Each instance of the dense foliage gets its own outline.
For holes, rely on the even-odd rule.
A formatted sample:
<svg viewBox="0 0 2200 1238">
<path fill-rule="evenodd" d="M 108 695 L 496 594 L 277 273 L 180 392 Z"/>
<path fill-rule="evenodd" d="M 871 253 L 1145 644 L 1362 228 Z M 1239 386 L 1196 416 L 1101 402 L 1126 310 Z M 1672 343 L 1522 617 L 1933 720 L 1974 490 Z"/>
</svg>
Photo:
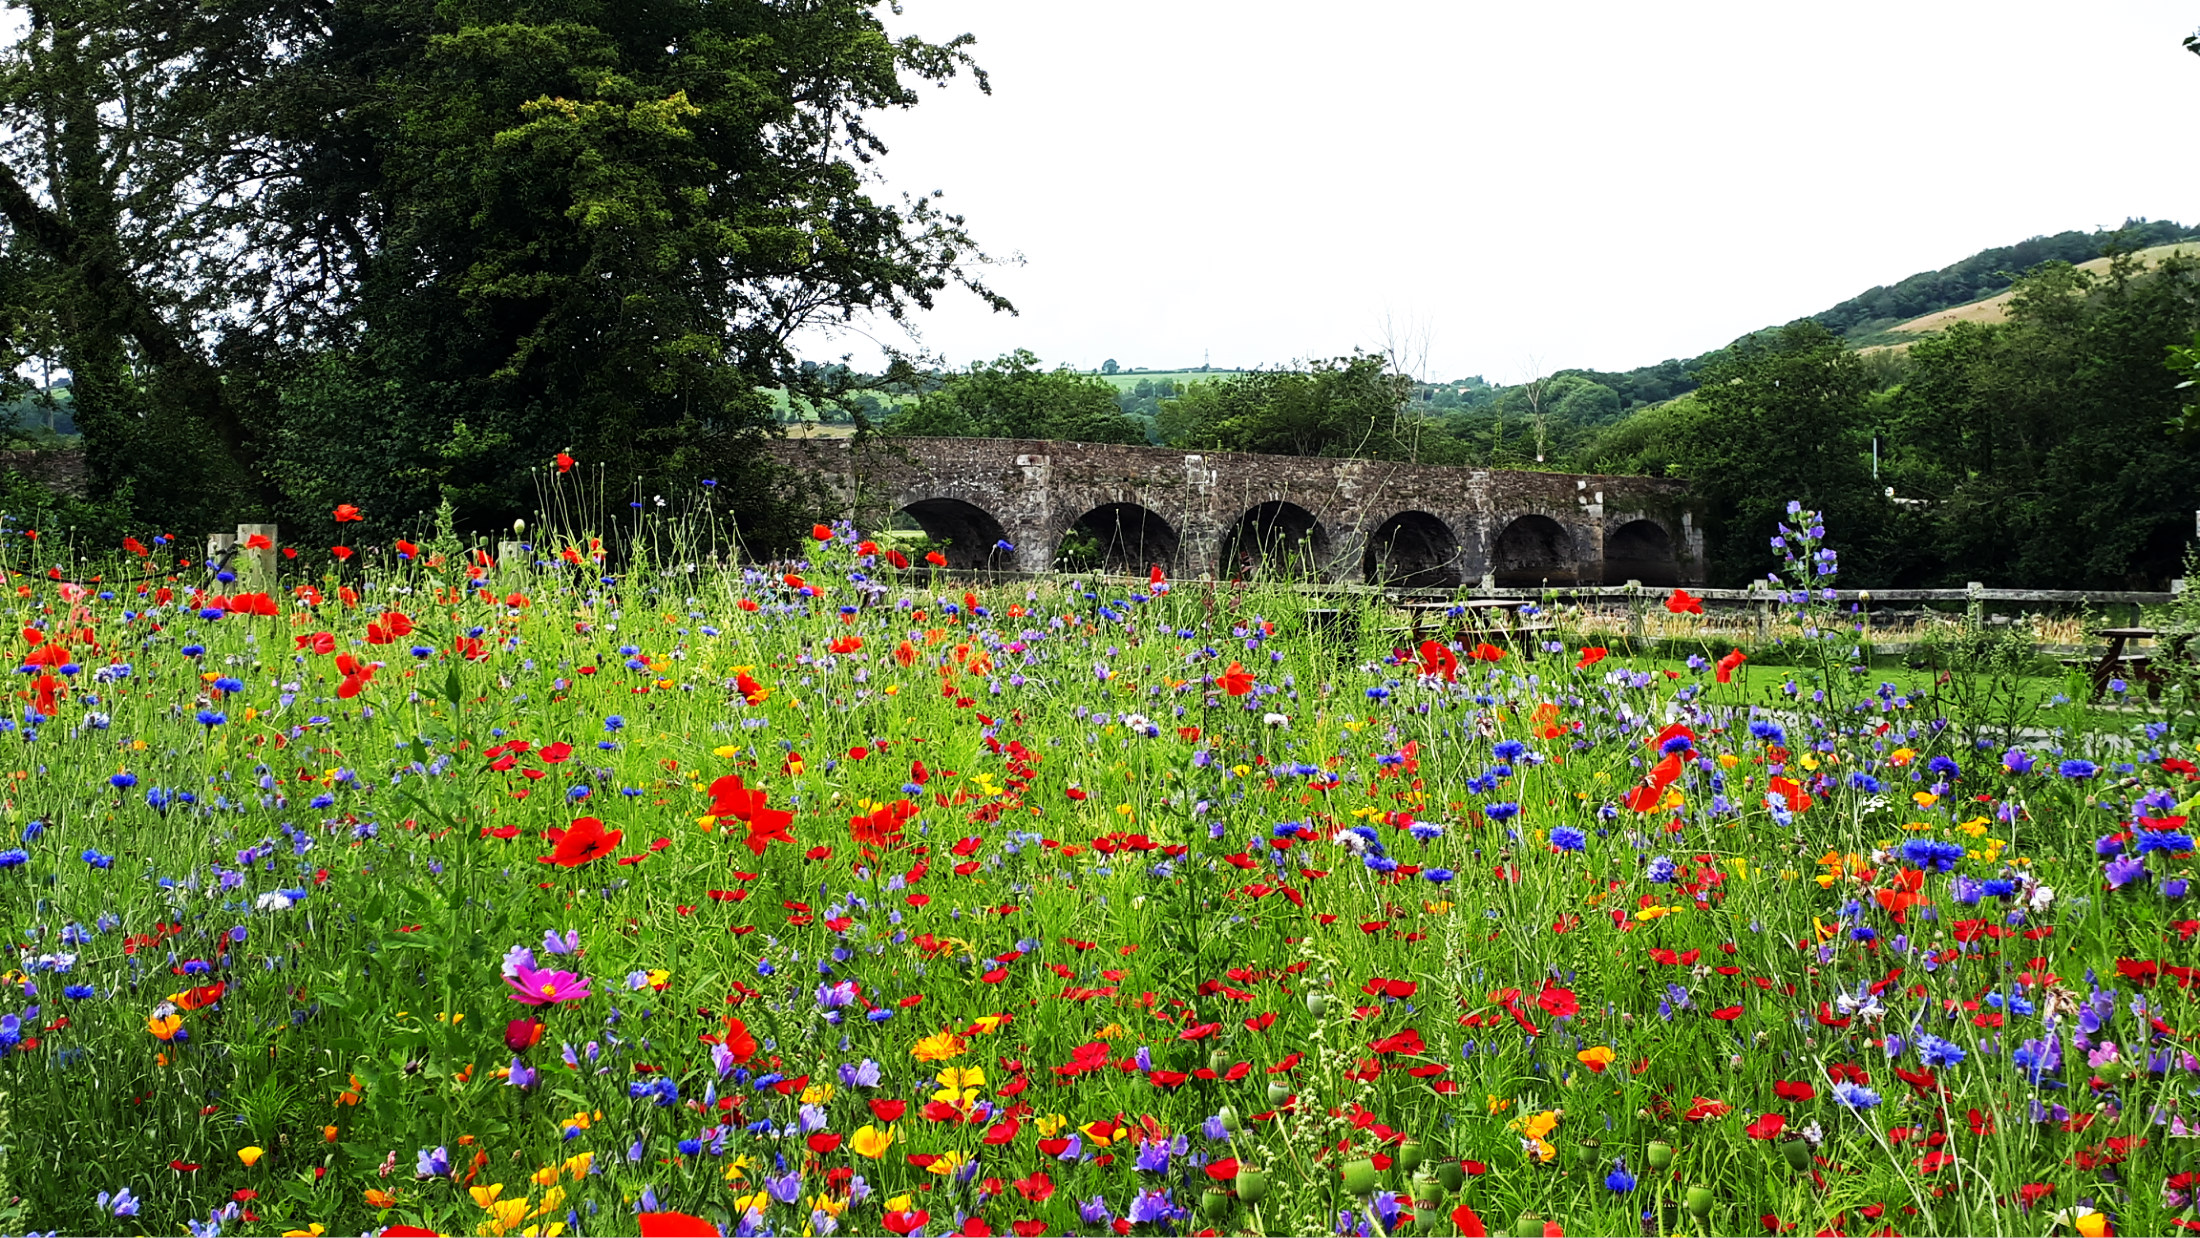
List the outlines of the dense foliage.
<svg viewBox="0 0 2200 1238">
<path fill-rule="evenodd" d="M 1770 669 L 1710 641 L 1685 668 L 1578 642 L 1529 653 L 1460 641 L 1392 651 L 1379 622 L 1315 626 L 1300 594 L 1166 585 L 968 589 L 897 568 L 853 530 L 828 528 L 786 575 L 616 563 L 563 535 L 499 565 L 436 542 L 269 592 L 211 579 L 155 542 L 99 582 L 11 537 L 10 642 L 27 669 L 0 870 L 6 963 L 0 1001 L 0 1230 L 230 1234 L 946 1233 L 1391 1232 L 1811 1232 L 1900 1216 L 1902 1233 L 2165 1231 L 2194 1222 L 2183 1148 L 2192 1081 L 2192 841 L 2179 806 L 2196 772 L 2142 715 L 2119 741 L 2059 728 L 2005 749 L 1929 689 L 1912 694 L 1855 674 L 1856 633 L 1809 600 L 1834 563 L 1815 512 L 1786 512 L 1783 567 L 1810 639 Z"/>
<path fill-rule="evenodd" d="M 1043 370 L 1036 355 L 1020 349 L 995 361 L 944 375 L 924 393 L 883 420 L 880 428 L 890 434 L 935 437 L 994 437 L 1144 444 L 1148 439 L 1144 422 L 1121 411 L 1113 385 L 1065 367 Z"/>
<path fill-rule="evenodd" d="M 795 332 L 859 314 L 898 319 L 958 282 L 1000 304 L 966 273 L 980 260 L 960 222 L 927 200 L 881 202 L 868 168 L 883 151 L 869 119 L 968 67 L 964 44 L 888 38 L 872 0 L 698 5 L 670 0 L 591 0 L 548 7 L 514 0 L 236 0 L 206 5 L 64 0 L 32 6 L 0 69 L 0 119 L 13 137 L 0 152 L 0 318 L 13 359 L 42 355 L 64 366 L 96 486 L 173 525 L 208 527 L 263 514 L 294 523 L 344 497 L 390 527 L 449 498 L 476 528 L 527 510 L 536 498 L 530 472 L 560 450 L 579 451 L 644 492 L 711 475 L 738 504 L 763 500 L 753 447 L 771 421 L 760 387 L 789 386 L 828 399 L 788 350 Z"/>
</svg>

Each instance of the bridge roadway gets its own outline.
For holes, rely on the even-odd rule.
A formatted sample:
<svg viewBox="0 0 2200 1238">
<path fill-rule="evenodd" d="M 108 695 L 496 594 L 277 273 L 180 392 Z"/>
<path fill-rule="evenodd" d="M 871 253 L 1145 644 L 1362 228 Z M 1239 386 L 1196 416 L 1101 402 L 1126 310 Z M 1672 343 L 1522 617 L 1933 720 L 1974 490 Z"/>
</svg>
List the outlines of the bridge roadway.
<svg viewBox="0 0 2200 1238">
<path fill-rule="evenodd" d="M 1183 578 L 1242 579 L 1263 576 L 1429 588 L 1488 583 L 1505 588 L 1640 581 L 1653 587 L 1700 583 L 1705 577 L 1701 505 L 1679 480 L 1503 471 L 1366 460 L 1188 452 L 1166 448 L 1033 440 L 920 438 L 870 440 L 859 448 L 850 439 L 776 439 L 767 450 L 816 496 L 828 515 L 851 517 L 865 530 L 921 529 L 955 567 L 1041 571 L 1057 568 L 1143 572 L 1155 564 Z"/>
</svg>

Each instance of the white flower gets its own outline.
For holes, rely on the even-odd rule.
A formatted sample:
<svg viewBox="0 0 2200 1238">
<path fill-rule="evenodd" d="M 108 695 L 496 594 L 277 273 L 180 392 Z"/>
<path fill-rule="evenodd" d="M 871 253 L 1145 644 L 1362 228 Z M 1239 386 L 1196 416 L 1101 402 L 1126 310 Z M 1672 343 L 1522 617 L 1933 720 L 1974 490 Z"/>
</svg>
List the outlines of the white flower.
<svg viewBox="0 0 2200 1238">
<path fill-rule="evenodd" d="M 1271 728 L 1288 726 L 1289 720 L 1285 714 L 1271 712 L 1264 714 L 1263 723 Z"/>
<path fill-rule="evenodd" d="M 262 911 L 281 911 L 290 909 L 294 904 L 293 900 L 286 894 L 280 891 L 271 891 L 260 894 L 255 903 L 256 909 Z"/>
</svg>

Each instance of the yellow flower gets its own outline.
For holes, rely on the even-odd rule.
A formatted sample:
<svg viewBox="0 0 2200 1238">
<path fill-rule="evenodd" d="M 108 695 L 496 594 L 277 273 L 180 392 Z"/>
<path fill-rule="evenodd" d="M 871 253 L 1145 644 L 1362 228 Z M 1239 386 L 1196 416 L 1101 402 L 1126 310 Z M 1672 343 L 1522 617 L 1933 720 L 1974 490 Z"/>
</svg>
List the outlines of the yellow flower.
<svg viewBox="0 0 2200 1238">
<path fill-rule="evenodd" d="M 283 1231 L 283 1238 L 317 1238 L 326 1233 L 325 1227 L 319 1223 L 312 1223 L 308 1229 Z"/>
<path fill-rule="evenodd" d="M 1424 902 L 1424 911 L 1429 914 L 1443 914 L 1451 910 L 1453 905 L 1450 900 L 1435 900 Z"/>
<path fill-rule="evenodd" d="M 1052 1138 L 1067 1123 L 1064 1115 L 1057 1113 L 1039 1117 L 1035 1119 L 1035 1125 L 1041 1138 Z"/>
<path fill-rule="evenodd" d="M 398 1202 L 393 1194 L 385 1190 L 371 1188 L 364 1191 L 363 1195 L 366 1202 L 371 1206 L 377 1209 L 385 1209 L 395 1207 Z"/>
<path fill-rule="evenodd" d="M 531 1226 L 521 1231 L 523 1238 L 557 1238 L 564 1233 L 566 1227 L 565 1222 L 560 1221 L 547 1226 Z"/>
<path fill-rule="evenodd" d="M 914 1202 L 912 1195 L 906 1193 L 887 1199 L 883 1208 L 889 1212 L 906 1212 L 911 1210 Z"/>
<path fill-rule="evenodd" d="M 1717 761 L 1723 769 L 1732 770 L 1738 766 L 1739 758 L 1737 754 L 1729 752 L 1718 755 Z"/>
<path fill-rule="evenodd" d="M 941 1176 L 950 1176 L 970 1161 L 968 1155 L 959 1150 L 951 1149 L 926 1166 L 927 1172 Z"/>
<path fill-rule="evenodd" d="M 531 1215 L 538 1218 L 552 1214 L 562 1208 L 567 1194 L 562 1187 L 552 1186 L 545 1194 L 541 1203 Z"/>
<path fill-rule="evenodd" d="M 966 1030 L 966 1034 L 990 1034 L 998 1030 L 1004 1021 L 1006 1016 L 997 1014 L 991 1014 L 977 1017 Z"/>
<path fill-rule="evenodd" d="M 1491 1093 L 1488 1097 L 1488 1110 L 1491 1115 L 1499 1114 L 1510 1108 L 1514 1102 L 1510 1099 L 1500 1097 Z"/>
<path fill-rule="evenodd" d="M 2099 1211 L 2087 1210 L 2074 1217 L 2073 1228 L 2084 1238 L 2102 1238 L 2109 1233 L 2109 1216 Z"/>
<path fill-rule="evenodd" d="M 736 1195 L 732 1202 L 733 1211 L 738 1218 L 752 1211 L 761 1213 L 769 1209 L 772 1202 L 769 1192 L 760 1190 L 748 1195 Z"/>
<path fill-rule="evenodd" d="M 1549 1163 L 1555 1159 L 1555 1146 L 1538 1138 L 1529 1137 L 1522 1140 L 1524 1151 L 1541 1163 Z"/>
<path fill-rule="evenodd" d="M 807 1086 L 801 1095 L 801 1103 L 823 1106 L 829 1102 L 835 1092 L 835 1085 L 830 1082 Z"/>
<path fill-rule="evenodd" d="M 1592 1071 L 1600 1072 L 1614 1060 L 1616 1055 L 1611 1048 L 1604 1046 L 1596 1046 L 1576 1053 L 1577 1060 Z"/>
<path fill-rule="evenodd" d="M 1111 1119 L 1101 1119 L 1090 1122 L 1079 1128 L 1083 1135 L 1097 1147 L 1105 1147 L 1123 1136 L 1127 1129 L 1118 1125 Z"/>
<path fill-rule="evenodd" d="M 1806 770 L 1817 770 L 1821 764 L 1814 753 L 1805 753 L 1802 757 L 1800 762 Z"/>
<path fill-rule="evenodd" d="M 811 1205 L 812 1211 L 822 1211 L 828 1216 L 839 1218 L 851 1202 L 845 1198 L 839 1198 L 822 1194 L 813 1197 Z"/>
<path fill-rule="evenodd" d="M 488 1209 L 502 1196 L 503 1184 L 497 1183 L 484 1186 L 479 1185 L 469 1187 L 468 1191 L 474 1202 L 483 1209 Z"/>
<path fill-rule="evenodd" d="M 870 1159 L 876 1159 L 883 1155 L 895 1140 L 895 1130 L 891 1125 L 882 1129 L 867 1123 L 851 1135 L 850 1148 L 854 1153 Z"/>
<path fill-rule="evenodd" d="M 562 1165 L 571 1178 L 577 1181 L 587 1176 L 592 1167 L 594 1152 L 583 1152 L 567 1159 Z"/>
<path fill-rule="evenodd" d="M 1127 1030 L 1122 1025 L 1112 1022 L 1103 1026 L 1095 1035 L 1098 1040 L 1109 1040 L 1119 1038 L 1127 1034 Z"/>
<path fill-rule="evenodd" d="M 1911 762 L 1917 754 L 1914 749 L 1903 747 L 1895 750 L 1889 754 L 1889 763 L 1899 766 L 1905 766 Z"/>
<path fill-rule="evenodd" d="M 526 1220 L 529 1210 L 529 1204 L 525 1197 L 516 1199 L 502 1200 L 493 1203 L 488 1209 L 492 1223 L 501 1231 L 508 1230 Z"/>
<path fill-rule="evenodd" d="M 1555 1111 L 1547 1110 L 1525 1118 L 1522 1123 L 1522 1132 L 1529 1139 L 1542 1140 L 1554 1130 L 1559 1123 L 1559 1114 Z"/>
<path fill-rule="evenodd" d="M 1730 859 L 1729 866 L 1736 878 L 1746 880 L 1748 874 L 1749 864 L 1747 858 L 1738 856 Z"/>
<path fill-rule="evenodd" d="M 547 1187 L 555 1185 L 559 1178 L 559 1169 L 555 1166 L 550 1166 L 536 1171 L 531 1177 L 531 1181 L 537 1185 Z"/>
<path fill-rule="evenodd" d="M 920 1040 L 912 1050 L 912 1056 L 921 1061 L 945 1061 L 962 1055 L 968 1048 L 967 1041 L 950 1031 L 943 1031 Z"/>
<path fill-rule="evenodd" d="M 176 1014 L 150 1016 L 148 1020 L 148 1031 L 159 1040 L 168 1041 L 174 1037 L 182 1022 L 181 1016 Z"/>
<path fill-rule="evenodd" d="M 253 1167 L 265 1154 L 265 1150 L 258 1146 L 247 1146 L 237 1151 L 237 1156 L 246 1167 Z"/>
<path fill-rule="evenodd" d="M 1916 791 L 1912 795 L 1913 802 L 1921 809 L 1931 808 L 1938 801 L 1939 796 L 1929 791 Z"/>
<path fill-rule="evenodd" d="M 942 1070 L 935 1078 L 942 1089 L 951 1092 L 959 1090 L 972 1091 L 984 1088 L 987 1078 L 982 1067 L 949 1067 Z"/>
</svg>

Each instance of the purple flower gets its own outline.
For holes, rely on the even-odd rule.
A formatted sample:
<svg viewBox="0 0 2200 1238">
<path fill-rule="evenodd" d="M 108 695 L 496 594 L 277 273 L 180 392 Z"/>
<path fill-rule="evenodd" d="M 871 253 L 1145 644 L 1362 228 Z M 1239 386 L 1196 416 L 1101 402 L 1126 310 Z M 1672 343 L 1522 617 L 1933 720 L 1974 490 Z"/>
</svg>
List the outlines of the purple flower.
<svg viewBox="0 0 2200 1238">
<path fill-rule="evenodd" d="M 1172 1204 L 1169 1191 L 1164 1190 L 1142 1190 L 1132 1201 L 1127 1215 L 1133 1224 L 1153 1223 L 1167 1220 L 1180 1215 L 1180 1211 Z"/>
<path fill-rule="evenodd" d="M 2127 856 L 2120 856 L 2109 861 L 2104 867 L 2104 874 L 2110 888 L 2116 890 L 2134 882 L 2143 880 L 2148 874 L 2143 859 Z"/>
<path fill-rule="evenodd" d="M 2035 760 L 2022 750 L 2012 747 L 2003 754 L 2002 762 L 2005 769 L 2009 774 L 2020 775 L 2030 773 L 2034 767 Z"/>
</svg>

